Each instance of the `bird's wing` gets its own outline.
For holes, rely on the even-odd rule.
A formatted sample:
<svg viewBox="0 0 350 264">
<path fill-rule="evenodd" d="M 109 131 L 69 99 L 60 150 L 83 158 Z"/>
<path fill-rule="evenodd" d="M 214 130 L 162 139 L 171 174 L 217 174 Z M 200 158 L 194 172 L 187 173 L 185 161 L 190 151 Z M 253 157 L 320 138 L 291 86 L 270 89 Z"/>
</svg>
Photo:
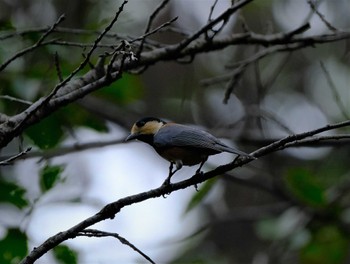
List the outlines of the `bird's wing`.
<svg viewBox="0 0 350 264">
<path fill-rule="evenodd" d="M 218 152 L 228 152 L 240 155 L 248 156 L 249 155 L 245 153 L 227 146 L 218 139 L 212 135 L 206 132 L 199 129 L 177 124 L 169 124 L 162 127 L 154 137 L 154 144 L 159 147 L 168 147 L 172 146 L 183 147 L 191 147 L 203 149 L 212 150 Z"/>
</svg>

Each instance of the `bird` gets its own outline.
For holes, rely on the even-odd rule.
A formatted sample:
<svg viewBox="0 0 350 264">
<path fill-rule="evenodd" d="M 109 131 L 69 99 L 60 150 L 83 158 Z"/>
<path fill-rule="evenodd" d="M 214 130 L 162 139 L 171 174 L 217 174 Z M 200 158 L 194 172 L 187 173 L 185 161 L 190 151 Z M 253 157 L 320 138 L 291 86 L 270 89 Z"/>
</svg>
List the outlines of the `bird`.
<svg viewBox="0 0 350 264">
<path fill-rule="evenodd" d="M 200 174 L 202 167 L 207 160 L 209 156 L 225 152 L 231 153 L 252 159 L 256 159 L 255 157 L 244 152 L 228 146 L 211 134 L 198 128 L 172 122 L 167 122 L 159 118 L 153 117 L 145 117 L 132 124 L 131 132 L 124 141 L 138 140 L 146 143 L 153 147 L 158 154 L 165 159 L 170 162 L 169 175 L 164 184 L 169 184 L 172 176 L 185 165 L 186 166 L 191 166 L 200 164 L 195 174 Z M 173 172 L 173 166 L 177 166 Z"/>
</svg>

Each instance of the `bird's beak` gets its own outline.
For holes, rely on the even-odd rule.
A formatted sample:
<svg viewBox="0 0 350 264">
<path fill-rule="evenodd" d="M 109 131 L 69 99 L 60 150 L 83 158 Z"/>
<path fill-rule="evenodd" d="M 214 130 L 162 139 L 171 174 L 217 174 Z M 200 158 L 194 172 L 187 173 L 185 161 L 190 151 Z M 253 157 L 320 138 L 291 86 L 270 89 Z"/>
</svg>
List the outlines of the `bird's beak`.
<svg viewBox="0 0 350 264">
<path fill-rule="evenodd" d="M 128 141 L 135 139 L 137 139 L 139 135 L 138 133 L 132 133 L 134 134 L 130 134 L 125 140 L 125 142 Z"/>
</svg>

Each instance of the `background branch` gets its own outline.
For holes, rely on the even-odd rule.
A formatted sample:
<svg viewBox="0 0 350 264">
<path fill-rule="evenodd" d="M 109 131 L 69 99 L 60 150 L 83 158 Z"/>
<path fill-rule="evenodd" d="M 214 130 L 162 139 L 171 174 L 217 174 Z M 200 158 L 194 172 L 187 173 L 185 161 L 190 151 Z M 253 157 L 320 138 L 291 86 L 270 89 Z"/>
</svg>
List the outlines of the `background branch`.
<svg viewBox="0 0 350 264">
<path fill-rule="evenodd" d="M 2 64 L 0 66 L 0 72 L 4 70 L 7 66 L 15 60 L 32 51 L 38 48 L 42 45 L 44 41 L 54 30 L 65 18 L 64 14 L 63 16 L 62 14 L 57 20 L 39 39 L 35 44 L 18 52 Z"/>
</svg>

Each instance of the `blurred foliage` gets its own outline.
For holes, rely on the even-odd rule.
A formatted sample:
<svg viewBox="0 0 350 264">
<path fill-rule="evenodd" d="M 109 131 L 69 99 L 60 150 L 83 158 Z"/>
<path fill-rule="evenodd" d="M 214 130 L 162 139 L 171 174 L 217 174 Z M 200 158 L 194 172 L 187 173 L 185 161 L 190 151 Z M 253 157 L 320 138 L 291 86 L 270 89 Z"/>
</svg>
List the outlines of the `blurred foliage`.
<svg viewBox="0 0 350 264">
<path fill-rule="evenodd" d="M 62 126 L 70 128 L 75 127 L 87 127 L 100 132 L 107 132 L 107 128 L 105 122 L 99 118 L 93 115 L 83 108 L 75 104 L 70 104 L 57 112 L 59 117 L 60 124 L 62 124 Z"/>
<path fill-rule="evenodd" d="M 9 203 L 21 209 L 28 205 L 28 202 L 25 197 L 26 190 L 14 183 L 6 181 L 6 180 L 0 178 L 0 203 Z"/>
<path fill-rule="evenodd" d="M 4 238 L 0 240 L 0 263 L 5 264 L 10 264 L 19 263 L 19 261 L 25 257 L 28 252 L 27 239 L 26 234 L 21 232 L 19 229 L 15 229 L 11 228 L 7 230 L 7 234 Z"/>
<path fill-rule="evenodd" d="M 321 185 L 318 179 L 309 171 L 302 168 L 292 168 L 288 173 L 285 178 L 287 182 L 287 186 L 294 195 L 304 203 L 316 207 L 326 207 L 327 203 L 325 192 L 325 188 Z"/>
<path fill-rule="evenodd" d="M 122 79 L 117 82 L 115 82 L 110 85 L 109 86 L 99 90 L 95 93 L 97 97 L 98 96 L 121 106 L 126 105 L 134 101 L 143 97 L 143 85 L 141 81 L 139 76 L 133 75 L 127 73 L 124 74 Z"/>
<path fill-rule="evenodd" d="M 58 263 L 67 264 L 74 264 L 78 263 L 78 253 L 67 246 L 65 245 L 60 245 L 56 247 L 55 247 L 53 251 L 55 258 L 60 262 Z"/>
<path fill-rule="evenodd" d="M 300 259 L 301 257 L 301 263 L 306 264 L 336 264 L 345 263 L 348 253 L 349 243 L 349 239 L 337 226 L 331 225 L 322 226 L 316 230 L 314 230 L 311 241 L 302 249 Z"/>
<path fill-rule="evenodd" d="M 208 194 L 217 181 L 217 178 L 213 178 L 213 179 L 208 180 L 203 183 L 194 195 L 193 195 L 186 208 L 185 213 L 187 213 L 198 206 Z"/>
<path fill-rule="evenodd" d="M 40 185 L 42 192 L 45 192 L 49 190 L 54 187 L 54 186 L 59 180 L 64 167 L 60 166 L 51 166 L 47 164 L 41 169 L 40 174 Z"/>
<path fill-rule="evenodd" d="M 53 114 L 46 118 L 45 118 L 40 122 L 30 127 L 26 131 L 26 135 L 28 135 L 35 145 L 42 149 L 47 149 L 55 147 L 62 139 L 64 134 L 61 123 L 59 122 L 59 118 L 57 114 Z"/>
</svg>

